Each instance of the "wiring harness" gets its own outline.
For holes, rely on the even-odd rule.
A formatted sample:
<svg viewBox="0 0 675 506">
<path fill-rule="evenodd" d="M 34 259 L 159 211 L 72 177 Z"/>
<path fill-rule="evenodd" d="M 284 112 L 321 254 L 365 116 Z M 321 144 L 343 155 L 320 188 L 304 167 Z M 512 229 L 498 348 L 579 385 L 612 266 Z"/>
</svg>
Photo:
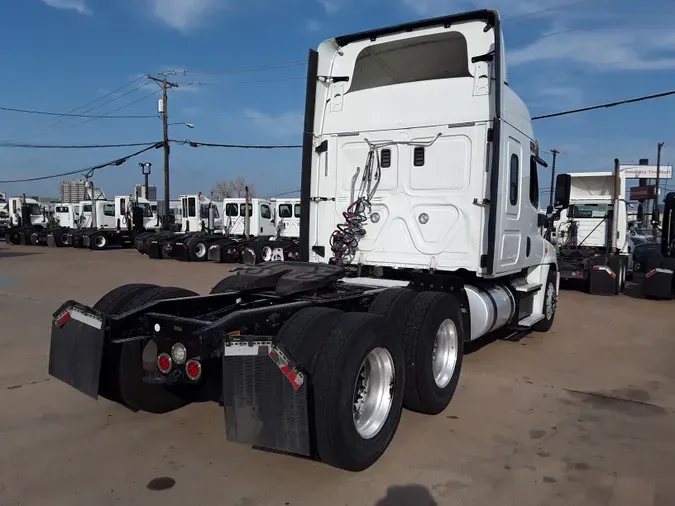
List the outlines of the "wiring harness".
<svg viewBox="0 0 675 506">
<path fill-rule="evenodd" d="M 365 224 L 371 211 L 372 206 L 371 202 L 381 182 L 381 166 L 378 151 L 386 147 L 396 145 L 405 145 L 423 147 L 431 147 L 442 134 L 438 133 L 430 142 L 394 141 L 387 141 L 375 143 L 363 138 L 369 148 L 358 192 L 356 186 L 362 168 L 358 167 L 352 179 L 351 186 L 350 205 L 343 214 L 344 223 L 338 224 L 330 239 L 330 245 L 333 256 L 329 259 L 331 263 L 342 266 L 351 263 L 355 258 L 359 242 L 366 234 Z"/>
</svg>

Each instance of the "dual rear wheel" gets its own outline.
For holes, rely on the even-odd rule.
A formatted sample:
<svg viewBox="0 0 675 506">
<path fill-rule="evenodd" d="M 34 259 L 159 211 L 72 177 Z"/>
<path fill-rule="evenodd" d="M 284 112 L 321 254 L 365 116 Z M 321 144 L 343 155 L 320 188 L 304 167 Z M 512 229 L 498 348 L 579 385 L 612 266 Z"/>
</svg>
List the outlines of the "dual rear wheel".
<svg viewBox="0 0 675 506">
<path fill-rule="evenodd" d="M 464 337 L 459 303 L 452 295 L 434 292 L 417 293 L 407 289 L 391 289 L 380 293 L 373 302 L 368 313 L 349 313 L 327 308 L 308 308 L 297 313 L 288 320 L 278 335 L 279 340 L 308 374 L 317 456 L 322 462 L 344 469 L 355 471 L 363 470 L 375 463 L 388 447 L 398 426 L 403 407 L 426 414 L 438 414 L 447 407 L 457 387 L 462 362 Z"/>
</svg>

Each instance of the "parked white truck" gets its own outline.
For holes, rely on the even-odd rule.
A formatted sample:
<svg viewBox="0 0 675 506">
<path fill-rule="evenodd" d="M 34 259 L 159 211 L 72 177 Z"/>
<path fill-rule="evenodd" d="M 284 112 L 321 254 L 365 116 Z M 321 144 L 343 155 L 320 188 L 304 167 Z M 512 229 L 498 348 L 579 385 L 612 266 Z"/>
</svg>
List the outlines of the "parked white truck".
<svg viewBox="0 0 675 506">
<path fill-rule="evenodd" d="M 250 198 L 248 205 L 248 216 L 246 213 L 246 198 L 225 198 L 223 201 L 224 217 L 223 228 L 224 233 L 229 236 L 241 236 L 270 237 L 275 235 L 276 229 L 274 212 L 274 208 L 272 204 L 269 200 L 260 198 Z M 248 229 L 246 225 L 247 215 L 249 220 Z"/>
<path fill-rule="evenodd" d="M 32 198 L 20 197 L 10 197 L 5 204 L 0 204 L 8 216 L 10 227 L 30 227 L 43 228 L 49 225 L 49 221 L 46 217 L 38 201 Z"/>
<path fill-rule="evenodd" d="M 197 194 L 187 195 L 181 195 L 180 199 L 181 203 L 182 231 L 187 233 L 205 231 L 208 229 L 210 212 L 214 218 L 214 229 L 218 230 L 222 228 L 223 224 L 222 212 L 222 204 L 207 198 L 201 192 Z"/>
<path fill-rule="evenodd" d="M 292 198 L 288 199 L 272 199 L 272 204 L 275 210 L 275 222 L 278 237 L 295 238 L 300 238 L 300 227 L 301 203 L 299 198 Z"/>
<path fill-rule="evenodd" d="M 633 270 L 632 253 L 634 246 L 629 234 L 627 206 L 625 199 L 626 179 L 622 176 L 619 180 L 619 196 L 615 195 L 615 175 L 611 172 L 569 173 L 571 179 L 570 198 L 570 207 L 562 212 L 556 227 L 556 236 L 561 278 L 567 280 L 582 280 L 586 289 L 592 293 L 611 295 L 622 291 Z M 615 202 L 619 202 L 618 213 L 614 214 Z M 616 234 L 616 241 L 613 247 L 612 234 Z M 612 252 L 615 246 L 617 253 Z"/>
<path fill-rule="evenodd" d="M 541 163 L 527 108 L 506 81 L 506 59 L 498 12 L 481 10 L 333 38 L 310 52 L 303 142 L 300 241 L 301 262 L 269 263 L 241 270 L 218 283 L 207 297 L 184 289 L 135 284 L 118 287 L 91 306 L 69 301 L 53 314 L 49 373 L 92 397 L 104 396 L 135 410 L 165 414 L 195 401 L 213 399 L 224 405 L 227 439 L 263 448 L 309 457 L 352 472 L 368 468 L 382 456 L 396 432 L 403 407 L 433 416 L 444 411 L 458 387 L 465 345 L 494 332 L 549 331 L 556 312 L 559 277 L 554 247 L 539 234 L 538 190 L 537 165 Z M 570 193 L 564 176 L 555 191 L 558 208 L 565 208 Z"/>
</svg>

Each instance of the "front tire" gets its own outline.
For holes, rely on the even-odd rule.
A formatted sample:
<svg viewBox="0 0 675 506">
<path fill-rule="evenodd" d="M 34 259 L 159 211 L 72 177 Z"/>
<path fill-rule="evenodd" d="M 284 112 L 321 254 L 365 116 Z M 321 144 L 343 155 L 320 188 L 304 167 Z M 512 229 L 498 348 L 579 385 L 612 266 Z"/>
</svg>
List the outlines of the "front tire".
<svg viewBox="0 0 675 506">
<path fill-rule="evenodd" d="M 90 246 L 92 250 L 101 251 L 107 249 L 108 245 L 108 236 L 102 233 L 96 233 L 91 238 Z"/>
<path fill-rule="evenodd" d="M 432 415 L 439 414 L 449 405 L 458 385 L 463 360 L 464 336 L 460 304 L 453 295 L 437 292 L 422 292 L 415 298 L 403 332 L 403 343 L 406 355 L 407 366 L 404 405 L 409 410 Z"/>
<path fill-rule="evenodd" d="M 544 319 L 536 323 L 532 328 L 533 331 L 541 333 L 549 332 L 553 325 L 557 308 L 558 294 L 556 290 L 556 273 L 553 271 L 549 272 L 549 273 L 545 287 L 545 296 L 542 310 L 544 315 Z"/>
<path fill-rule="evenodd" d="M 188 245 L 188 253 L 190 260 L 197 262 L 205 262 L 208 258 L 208 246 L 206 240 L 195 239 L 197 240 L 190 241 Z"/>
</svg>

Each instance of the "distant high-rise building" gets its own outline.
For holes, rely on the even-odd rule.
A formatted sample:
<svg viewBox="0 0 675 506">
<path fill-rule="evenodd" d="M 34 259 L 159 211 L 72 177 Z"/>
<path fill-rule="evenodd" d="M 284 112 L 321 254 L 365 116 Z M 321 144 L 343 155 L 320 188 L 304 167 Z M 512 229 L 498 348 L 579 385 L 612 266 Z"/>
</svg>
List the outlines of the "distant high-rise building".
<svg viewBox="0 0 675 506">
<path fill-rule="evenodd" d="M 62 203 L 75 203 L 84 201 L 87 193 L 86 182 L 84 179 L 80 180 L 62 181 L 60 184 L 60 195 Z"/>
<path fill-rule="evenodd" d="M 88 189 L 86 180 L 80 180 L 62 181 L 60 184 L 60 194 L 61 202 L 66 203 L 77 203 L 82 201 L 91 199 L 90 193 Z M 105 200 L 106 196 L 102 189 L 96 187 L 94 190 L 95 199 L 100 200 Z"/>
<path fill-rule="evenodd" d="M 144 198 L 150 201 L 157 201 L 157 190 L 155 185 L 148 185 L 148 192 L 149 196 L 145 195 L 145 184 L 136 184 L 134 190 L 134 194 L 136 198 Z"/>
</svg>

